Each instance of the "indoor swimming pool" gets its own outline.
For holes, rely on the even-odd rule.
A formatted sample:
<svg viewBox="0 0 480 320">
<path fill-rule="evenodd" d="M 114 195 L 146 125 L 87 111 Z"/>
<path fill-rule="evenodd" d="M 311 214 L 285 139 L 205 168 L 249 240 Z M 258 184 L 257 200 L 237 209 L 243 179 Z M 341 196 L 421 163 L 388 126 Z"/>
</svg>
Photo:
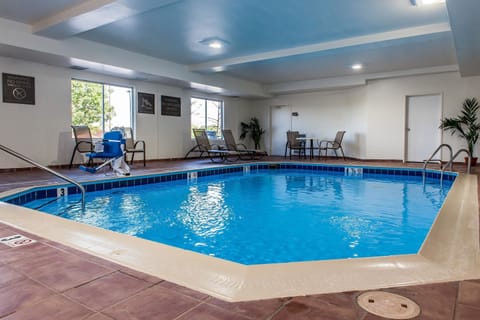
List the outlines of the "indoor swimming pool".
<svg viewBox="0 0 480 320">
<path fill-rule="evenodd" d="M 115 226 L 118 220 L 130 220 L 135 227 L 125 234 L 93 226 L 63 217 L 66 213 L 52 214 L 26 208 L 35 202 L 35 207 L 72 207 L 71 216 L 81 216 L 77 210 L 80 190 L 70 185 L 54 185 L 13 190 L 0 195 L 0 219 L 8 225 L 122 265 L 228 301 L 240 301 L 390 287 L 394 286 L 443 282 L 469 278 L 479 278 L 478 223 L 478 206 L 476 176 L 446 172 L 441 183 L 441 172 L 427 169 L 424 187 L 421 169 L 319 164 L 295 162 L 258 162 L 158 173 L 150 175 L 108 179 L 82 183 L 87 191 L 87 208 L 96 202 L 96 207 L 113 207 L 114 202 L 100 200 L 107 194 L 123 195 L 123 188 L 133 192 L 114 205 L 129 207 L 144 205 L 136 199 L 144 195 L 144 188 L 161 190 L 182 189 L 183 195 L 157 201 L 163 209 L 172 201 L 188 210 L 183 211 L 173 210 L 177 220 L 168 221 L 177 228 L 166 242 L 183 237 L 182 233 L 188 231 L 187 239 L 192 246 L 206 251 L 202 253 L 140 238 L 133 233 L 149 233 L 146 227 L 154 224 L 137 212 L 130 212 L 131 217 L 107 218 L 99 213 L 96 220 Z M 387 205 L 387 209 L 374 206 L 366 211 L 364 218 L 355 217 L 356 212 L 342 215 L 335 204 L 331 206 L 332 211 L 323 217 L 315 209 L 307 214 L 319 220 L 330 216 L 331 227 L 345 231 L 344 238 L 334 241 L 341 243 L 353 257 L 276 263 L 262 261 L 273 261 L 263 256 L 260 261 L 241 260 L 233 263 L 234 257 L 220 257 L 223 253 L 211 252 L 212 242 L 202 242 L 196 237 L 201 235 L 208 240 L 223 239 L 233 220 L 239 220 L 241 226 L 245 219 L 253 219 L 247 227 L 248 235 L 240 238 L 248 240 L 261 228 L 277 241 L 284 241 L 279 233 L 290 232 L 289 223 L 283 223 L 284 229 L 272 230 L 273 220 L 282 220 L 287 207 L 284 202 L 278 202 L 276 209 L 266 213 L 263 207 L 266 198 L 277 199 L 277 194 L 297 202 L 299 208 L 308 203 L 316 205 L 335 201 L 355 192 L 360 196 L 349 205 L 355 208 L 363 202 L 364 196 L 379 199 Z M 425 240 L 418 240 L 412 254 L 378 253 L 394 255 L 361 257 L 367 238 L 357 233 L 357 229 L 373 230 L 382 224 L 393 234 L 406 233 L 413 216 L 419 216 L 423 220 L 434 220 L 431 227 L 421 227 L 427 234 Z M 426 203 L 433 203 L 441 208 L 432 216 L 404 211 L 406 207 L 423 207 L 415 201 L 392 197 L 397 193 L 403 196 L 424 193 Z M 248 178 L 257 179 L 264 175 L 274 182 L 269 188 L 260 188 L 261 184 L 249 183 L 245 187 L 241 181 Z M 230 198 L 232 193 L 241 195 L 233 209 L 242 209 L 233 215 L 224 205 L 224 200 Z M 383 175 L 395 181 L 403 181 L 390 192 L 382 192 Z M 397 218 L 387 223 L 377 223 L 378 218 L 386 211 L 396 211 Z M 218 209 L 216 215 L 190 214 L 211 204 Z M 362 179 L 374 188 L 369 192 L 361 184 L 351 189 L 349 184 Z M 287 240 L 284 248 L 277 249 L 273 255 L 284 258 L 283 252 L 292 251 Z M 195 219 L 211 223 L 208 228 L 194 227 Z M 295 245 L 311 247 L 311 241 L 299 241 Z M 245 218 L 244 208 L 250 208 L 253 217 Z M 302 221 L 304 212 L 300 211 L 299 215 L 293 217 L 295 222 Z M 313 230 L 324 222 L 312 226 L 305 224 L 301 228 Z M 246 188 L 256 190 L 254 197 L 247 196 Z M 249 244 L 242 244 L 245 253 L 241 258 L 248 256 Z M 230 176 L 234 183 L 229 187 L 223 181 Z M 88 208 L 83 217 L 94 217 Z M 47 204 L 61 194 L 66 196 Z M 321 190 L 329 190 L 322 197 Z M 96 201 L 89 197 L 99 195 Z M 441 198 L 446 195 L 443 206 Z"/>
<path fill-rule="evenodd" d="M 430 176 L 424 183 L 419 170 L 382 170 L 370 171 L 366 168 L 334 166 L 300 166 L 283 165 L 285 167 L 240 167 L 241 171 L 197 176 L 198 172 L 182 172 L 164 182 L 130 185 L 111 189 L 97 182 L 94 191 L 87 193 L 85 212 L 80 206 L 78 194 L 36 200 L 27 202 L 25 206 L 75 221 L 247 265 L 413 254 L 418 252 L 448 192 L 453 180 L 454 175 L 447 175 L 441 183 L 438 177 Z"/>
</svg>

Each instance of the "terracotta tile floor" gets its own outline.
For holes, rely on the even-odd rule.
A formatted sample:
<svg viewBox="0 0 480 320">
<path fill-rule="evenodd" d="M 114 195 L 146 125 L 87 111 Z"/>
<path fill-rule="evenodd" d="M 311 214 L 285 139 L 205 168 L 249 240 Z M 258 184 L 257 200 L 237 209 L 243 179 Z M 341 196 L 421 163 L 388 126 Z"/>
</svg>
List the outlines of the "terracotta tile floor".
<svg viewBox="0 0 480 320">
<path fill-rule="evenodd" d="M 115 264 L 84 253 L 55 242 L 15 229 L 0 222 L 0 237 L 21 233 L 38 241 L 34 244 L 13 248 L 0 244 L 0 319 L 81 319 L 96 320 L 129 319 L 203 319 L 207 320 L 224 319 L 234 320 L 249 319 L 281 319 L 364 320 L 385 319 L 363 311 L 356 303 L 356 297 L 362 292 L 351 292 L 234 303 L 225 302 L 209 296 Z M 474 280 L 384 289 L 386 291 L 403 295 L 417 302 L 421 308 L 421 314 L 415 319 L 448 320 L 480 320 L 480 280 Z M 11 172 L 0 172 L 0 192 L 14 188 L 32 185 L 59 183 L 57 179 L 36 170 Z M 207 160 L 190 160 L 186 161 L 151 161 L 145 169 L 139 164 L 133 165 L 133 175 L 180 169 L 205 167 L 213 165 Z M 58 171 L 81 181 L 106 178 L 103 173 L 92 175 L 76 169 Z M 399 162 L 370 162 L 346 161 L 355 164 L 405 166 Z M 460 171 L 464 166 L 456 165 Z M 326 162 L 339 162 L 337 159 Z M 271 158 L 267 160 L 284 160 Z"/>
</svg>

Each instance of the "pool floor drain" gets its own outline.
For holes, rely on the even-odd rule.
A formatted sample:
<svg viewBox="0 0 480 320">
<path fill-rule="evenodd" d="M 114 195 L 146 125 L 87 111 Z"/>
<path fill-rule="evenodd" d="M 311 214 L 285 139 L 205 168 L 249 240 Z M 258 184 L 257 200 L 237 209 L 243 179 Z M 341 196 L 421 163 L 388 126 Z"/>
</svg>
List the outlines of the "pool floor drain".
<svg viewBox="0 0 480 320">
<path fill-rule="evenodd" d="M 420 311 L 420 307 L 413 301 L 405 297 L 393 293 L 378 291 L 369 291 L 371 292 L 366 292 L 357 297 L 357 301 L 358 305 L 369 313 L 389 319 L 411 319 L 419 315 Z"/>
</svg>

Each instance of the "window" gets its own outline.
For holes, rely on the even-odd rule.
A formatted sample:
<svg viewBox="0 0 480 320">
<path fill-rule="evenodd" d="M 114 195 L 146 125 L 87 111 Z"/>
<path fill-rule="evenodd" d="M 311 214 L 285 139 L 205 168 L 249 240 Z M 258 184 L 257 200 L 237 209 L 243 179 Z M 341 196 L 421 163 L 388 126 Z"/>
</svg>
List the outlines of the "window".
<svg viewBox="0 0 480 320">
<path fill-rule="evenodd" d="M 208 99 L 192 97 L 191 100 L 191 125 L 192 129 L 206 129 L 208 134 L 209 138 L 220 138 L 222 135 L 221 131 L 223 128 L 223 101 L 219 100 Z"/>
<path fill-rule="evenodd" d="M 93 137 L 98 138 L 103 137 L 103 133 L 109 131 L 115 127 L 132 127 L 133 111 L 132 88 L 79 80 L 71 80 L 72 107 L 72 125 L 89 125 Z"/>
</svg>

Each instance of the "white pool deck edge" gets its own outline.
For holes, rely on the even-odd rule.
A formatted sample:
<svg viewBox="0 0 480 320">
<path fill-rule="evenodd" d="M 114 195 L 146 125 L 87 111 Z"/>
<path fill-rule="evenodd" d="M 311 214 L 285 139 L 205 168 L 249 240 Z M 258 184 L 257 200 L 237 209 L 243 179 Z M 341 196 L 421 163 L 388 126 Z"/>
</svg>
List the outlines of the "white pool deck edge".
<svg viewBox="0 0 480 320">
<path fill-rule="evenodd" d="M 415 255 L 406 255 L 372 258 L 365 258 L 246 266 L 134 237 L 86 225 L 10 204 L 0 202 L 0 221 L 11 226 L 66 245 L 119 264 L 210 295 L 231 302 L 338 292 L 357 290 L 364 290 L 480 278 L 479 219 L 477 187 L 477 179 L 475 175 L 459 174 L 454 183 L 419 253 Z M 5 196 L 14 192 L 10 191 L 0 195 Z"/>
</svg>

